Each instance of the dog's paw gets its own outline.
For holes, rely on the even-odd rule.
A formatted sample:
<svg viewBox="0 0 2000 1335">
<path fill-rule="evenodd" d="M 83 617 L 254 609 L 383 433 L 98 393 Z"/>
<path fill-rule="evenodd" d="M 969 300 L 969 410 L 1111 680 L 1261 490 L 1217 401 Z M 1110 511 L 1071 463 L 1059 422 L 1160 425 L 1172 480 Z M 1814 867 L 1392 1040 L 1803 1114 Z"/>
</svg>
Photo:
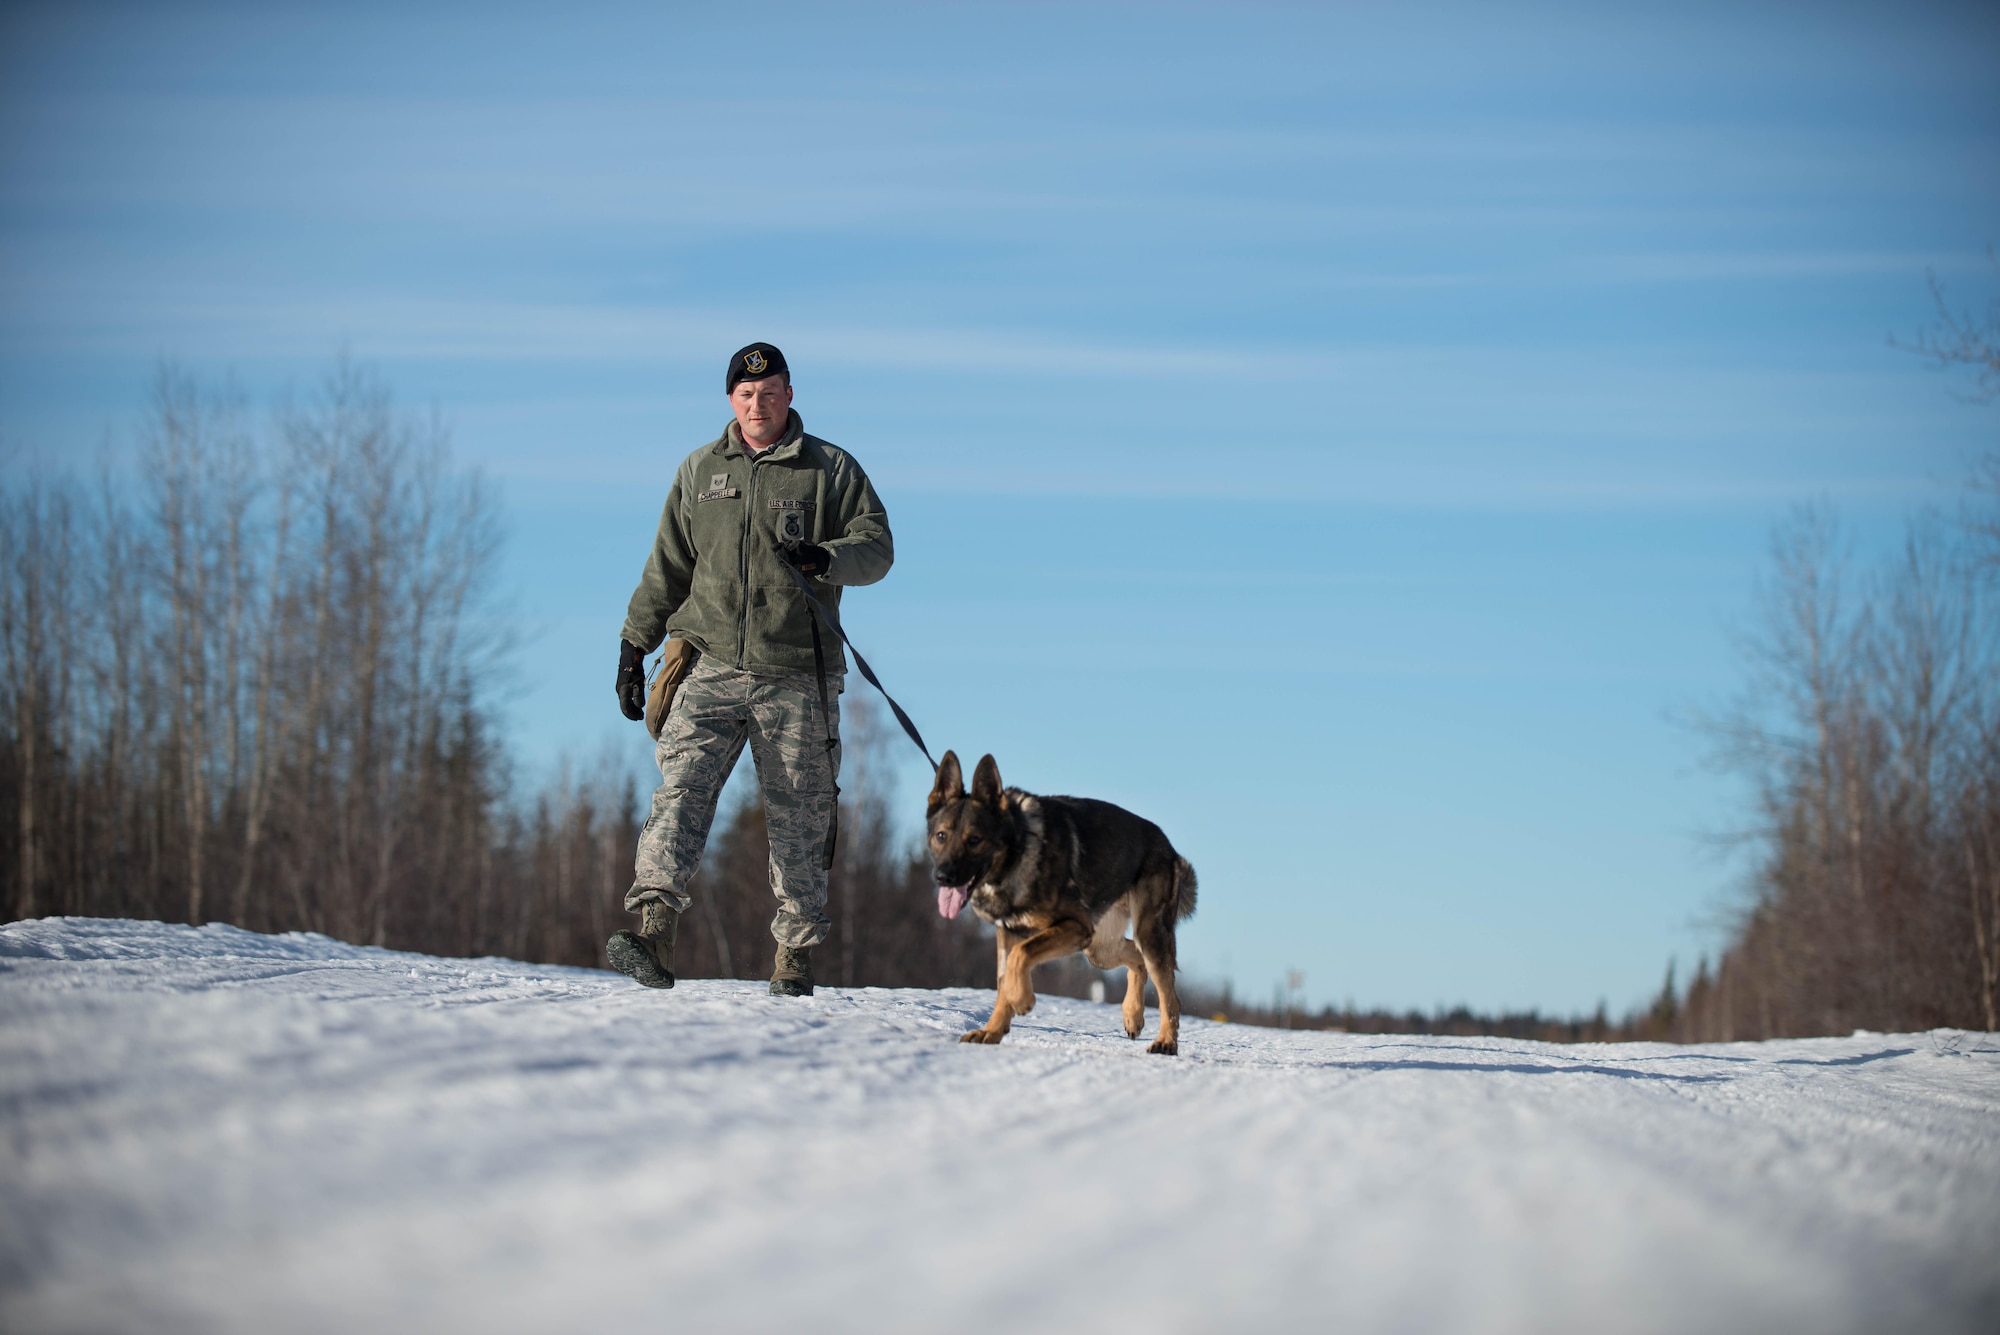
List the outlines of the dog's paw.
<svg viewBox="0 0 2000 1335">
<path fill-rule="evenodd" d="M 1134 1040 L 1140 1037 L 1144 1027 L 1143 1015 L 1135 1018 L 1128 1018 L 1124 1020 L 1123 1027 L 1127 1037 Z"/>
<path fill-rule="evenodd" d="M 1165 1039 L 1159 1039 L 1152 1043 L 1148 1048 L 1149 1053 L 1164 1055 L 1178 1055 L 1178 1041 Z"/>
<path fill-rule="evenodd" d="M 973 1030 L 961 1035 L 960 1042 L 965 1043 L 988 1044 L 999 1044 L 1005 1035 L 981 1028 Z"/>
</svg>

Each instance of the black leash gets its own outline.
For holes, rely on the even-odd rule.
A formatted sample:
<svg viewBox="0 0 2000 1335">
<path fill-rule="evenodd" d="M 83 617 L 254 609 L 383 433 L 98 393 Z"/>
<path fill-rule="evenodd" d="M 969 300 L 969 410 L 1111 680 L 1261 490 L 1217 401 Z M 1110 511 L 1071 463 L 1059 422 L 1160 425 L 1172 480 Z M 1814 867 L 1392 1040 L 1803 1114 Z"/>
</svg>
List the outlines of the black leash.
<svg viewBox="0 0 2000 1335">
<path fill-rule="evenodd" d="M 825 747 L 830 753 L 838 744 L 833 734 L 822 641 L 817 618 L 809 623 L 811 628 L 817 689 L 822 712 L 822 718 L 826 733 Z"/>
<path fill-rule="evenodd" d="M 815 663 L 823 715 L 830 722 L 831 715 L 827 705 L 826 678 L 818 620 L 823 619 L 851 652 L 862 676 L 882 694 L 904 731 L 930 762 L 935 772 L 937 767 L 917 729 L 904 710 L 889 694 L 832 613 L 813 594 L 803 575 L 787 562 L 783 562 L 785 568 L 797 584 L 801 593 L 818 615 L 812 623 Z"/>
</svg>

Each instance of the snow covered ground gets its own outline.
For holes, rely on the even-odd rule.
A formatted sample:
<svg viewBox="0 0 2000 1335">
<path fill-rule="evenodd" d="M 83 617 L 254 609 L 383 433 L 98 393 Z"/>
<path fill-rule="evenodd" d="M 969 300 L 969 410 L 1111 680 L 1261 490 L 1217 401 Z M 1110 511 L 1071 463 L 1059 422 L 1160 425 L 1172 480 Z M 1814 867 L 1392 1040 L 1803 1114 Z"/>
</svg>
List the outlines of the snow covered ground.
<svg viewBox="0 0 2000 1335">
<path fill-rule="evenodd" d="M 600 972 L 365 950 L 310 936 L 70 918 L 0 926 L 0 1325 L 11 1331 L 1456 1331 L 1879 1331 L 2000 1329 L 2000 1037 L 1941 1033 L 1686 1048 L 1294 1033 L 1190 1021 L 1178 1059 L 1153 1057 L 1118 1033 L 1115 1008 L 1049 998 L 997 1049 L 952 1041 L 986 1013 L 990 993 L 828 989 L 808 1001 L 770 999 L 761 984 L 693 981 L 661 994 Z"/>
</svg>

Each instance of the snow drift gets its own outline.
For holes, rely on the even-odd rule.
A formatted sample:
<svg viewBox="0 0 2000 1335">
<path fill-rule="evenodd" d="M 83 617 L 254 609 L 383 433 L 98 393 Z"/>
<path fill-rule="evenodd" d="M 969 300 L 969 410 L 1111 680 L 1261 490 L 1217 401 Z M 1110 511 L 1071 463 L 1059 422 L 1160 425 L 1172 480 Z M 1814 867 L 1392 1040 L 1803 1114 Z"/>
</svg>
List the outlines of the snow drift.
<svg viewBox="0 0 2000 1335">
<path fill-rule="evenodd" d="M 1686 1048 L 1297 1033 L 1188 1021 L 1179 1059 L 1154 1057 L 1119 1033 L 1115 1008 L 1046 997 L 999 1048 L 954 1042 L 990 1009 L 991 993 L 824 989 L 807 1001 L 768 998 L 762 984 L 693 980 L 662 994 L 595 971 L 364 950 L 318 937 L 118 921 L 54 919 L 0 926 L 0 1323 L 11 1331 L 548 1330 L 1028 1331 L 1141 1330 L 1555 1331 L 1984 1330 L 2000 1327 L 2000 1038 L 1944 1032 Z"/>
</svg>

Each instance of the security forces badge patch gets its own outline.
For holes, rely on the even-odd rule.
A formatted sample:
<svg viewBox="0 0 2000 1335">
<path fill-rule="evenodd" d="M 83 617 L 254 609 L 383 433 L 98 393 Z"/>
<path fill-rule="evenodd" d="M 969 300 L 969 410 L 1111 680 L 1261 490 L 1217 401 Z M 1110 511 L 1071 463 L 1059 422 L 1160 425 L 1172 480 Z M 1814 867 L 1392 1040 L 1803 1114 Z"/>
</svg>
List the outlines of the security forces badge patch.
<svg viewBox="0 0 2000 1335">
<path fill-rule="evenodd" d="M 778 544 L 785 546 L 792 546 L 810 542 L 808 516 L 814 502 L 802 500 L 774 499 L 770 503 L 771 509 L 778 512 L 776 516 L 776 533 Z"/>
</svg>

